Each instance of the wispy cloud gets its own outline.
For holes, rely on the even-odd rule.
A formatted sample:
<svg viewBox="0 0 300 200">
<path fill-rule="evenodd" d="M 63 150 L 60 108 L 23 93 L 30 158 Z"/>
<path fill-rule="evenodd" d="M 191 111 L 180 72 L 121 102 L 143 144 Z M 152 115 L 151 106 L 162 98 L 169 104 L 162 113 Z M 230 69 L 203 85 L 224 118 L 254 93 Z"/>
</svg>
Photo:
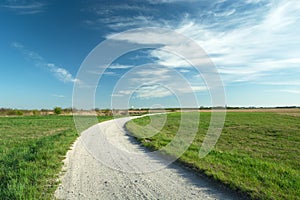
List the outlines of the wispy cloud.
<svg viewBox="0 0 300 200">
<path fill-rule="evenodd" d="M 144 99 L 146 99 L 161 98 L 175 95 L 176 96 L 185 94 L 190 93 L 195 93 L 200 92 L 207 91 L 207 87 L 205 86 L 181 86 L 173 84 L 164 85 L 162 84 L 153 84 L 151 85 L 143 85 L 140 87 L 136 89 L 131 89 L 116 91 L 115 92 L 112 96 L 117 97 L 122 97 L 126 96 L 131 95 L 135 98 Z"/>
<path fill-rule="evenodd" d="M 139 88 L 135 91 L 136 97 L 142 99 L 159 98 L 170 96 L 172 95 L 171 91 L 166 88 L 165 88 L 160 85 L 146 85 Z"/>
<path fill-rule="evenodd" d="M 259 83 L 261 84 L 269 85 L 278 86 L 300 86 L 300 82 L 299 80 L 297 81 L 292 81 L 286 80 L 288 81 L 278 81 L 274 82 L 268 81 L 270 82 L 265 81 Z"/>
<path fill-rule="evenodd" d="M 107 70 L 102 73 L 102 72 L 95 70 L 89 70 L 91 71 L 87 71 L 91 74 L 96 75 L 101 76 L 99 75 L 114 76 L 119 76 L 119 74 L 117 72 L 113 71 L 107 71 Z"/>
<path fill-rule="evenodd" d="M 117 91 L 113 94 L 111 95 L 114 97 L 120 97 L 131 96 L 134 98 L 143 99 L 147 99 L 160 98 L 167 97 L 173 95 L 173 93 L 169 90 L 161 85 L 142 85 L 142 86 L 136 89 L 130 89 Z"/>
<path fill-rule="evenodd" d="M 188 2 L 195 2 L 198 0 L 149 0 L 147 1 L 153 4 L 165 4 L 170 3 L 183 2 L 187 3 Z"/>
<path fill-rule="evenodd" d="M 176 7 L 176 13 L 170 12 L 162 12 L 159 7 L 154 4 L 162 4 L 171 5 L 171 2 L 169 3 L 146 1 L 140 1 L 120 2 L 117 4 L 112 1 L 107 1 L 104 7 L 102 3 L 95 3 L 90 6 L 86 8 L 82 9 L 82 11 L 94 15 L 82 21 L 88 27 L 94 29 L 101 29 L 98 27 L 105 27 L 106 31 L 111 32 L 118 32 L 134 28 L 159 26 L 170 27 L 170 23 L 174 22 L 171 20 L 164 20 L 167 18 L 176 18 L 176 20 L 180 20 L 189 10 L 184 7 Z M 177 14 L 180 13 L 180 16 Z"/>
<path fill-rule="evenodd" d="M 290 93 L 296 94 L 300 94 L 300 89 L 287 89 L 285 90 L 281 90 L 279 91 Z"/>
<path fill-rule="evenodd" d="M 122 97 L 131 96 L 131 95 L 135 98 L 144 99 L 161 98 L 176 95 L 174 96 L 179 96 L 185 94 L 190 94 L 200 92 L 207 91 L 207 87 L 205 85 L 193 84 L 183 76 L 176 70 L 165 67 L 157 66 L 158 65 L 151 66 L 146 65 L 131 69 L 133 70 L 128 72 L 122 77 L 116 87 L 112 96 L 117 97 Z"/>
<path fill-rule="evenodd" d="M 153 22 L 154 23 L 152 18 L 148 16 L 144 16 L 140 15 L 139 16 L 129 17 L 114 17 L 113 19 L 109 19 L 107 25 L 109 27 L 115 30 L 119 30 L 125 28 L 134 28 L 142 26 L 140 25 L 147 26 L 153 26 Z"/>
<path fill-rule="evenodd" d="M 229 86 L 240 85 L 268 88 L 276 87 L 278 91 L 283 89 L 287 92 L 297 91 L 299 77 L 300 71 L 299 57 L 300 53 L 300 42 L 299 38 L 300 32 L 300 3 L 296 0 L 252 0 L 238 1 L 216 0 L 199 1 L 163 0 L 149 0 L 144 3 L 152 12 L 147 12 L 141 5 L 133 3 L 125 13 L 121 8 L 112 7 L 97 13 L 98 19 L 93 21 L 109 27 L 105 38 L 112 39 L 114 34 L 134 28 L 142 28 L 138 31 L 123 33 L 119 40 L 144 46 L 151 44 L 159 44 L 160 48 L 147 50 L 147 60 L 152 61 L 165 70 L 153 69 L 140 69 L 139 72 L 127 77 L 126 87 L 116 91 L 115 96 L 125 96 L 136 90 L 137 85 L 147 84 L 147 87 L 140 87 L 136 97 L 145 98 L 152 98 L 171 95 L 171 93 L 161 89 L 157 84 L 161 84 L 168 88 L 173 88 L 176 93 L 183 94 L 187 92 L 203 92 L 208 90 L 203 82 L 199 83 L 200 76 L 194 76 L 192 62 L 204 66 L 210 61 L 201 55 L 186 41 L 166 35 L 162 35 L 159 28 L 167 28 L 191 39 L 208 54 L 215 65 L 225 85 Z M 173 74 L 163 68 L 164 67 L 180 72 L 191 84 L 185 86 L 179 83 Z M 157 27 L 157 33 L 147 32 L 144 27 Z M 189 56 L 188 60 L 179 53 L 184 49 Z M 134 66 L 121 67 L 122 69 L 133 70 Z M 160 13 L 172 8 L 172 12 Z M 167 51 L 171 49 L 179 50 L 177 52 Z"/>
<path fill-rule="evenodd" d="M 64 95 L 54 94 L 51 96 L 59 98 L 64 98 L 65 96 Z"/>
<path fill-rule="evenodd" d="M 18 13 L 17 14 L 23 15 L 27 15 L 39 13 L 43 12 L 46 5 L 45 4 L 38 1 L 30 0 L 15 1 L 13 0 L 7 0 L 7 2 L 0 6 L 11 11 Z"/>
<path fill-rule="evenodd" d="M 118 31 L 127 29 L 138 28 L 142 26 L 160 26 L 165 21 L 154 20 L 153 17 L 149 16 L 139 15 L 129 17 L 123 16 L 113 16 L 109 18 L 104 18 L 106 17 L 101 16 L 95 20 L 96 19 L 90 20 L 84 20 L 83 23 L 95 29 L 97 29 L 99 26 L 104 25 L 109 29 L 113 30 L 114 31 Z"/>
<path fill-rule="evenodd" d="M 71 73 L 67 70 L 61 67 L 60 67 L 53 63 L 46 62 L 44 58 L 37 53 L 33 51 L 29 50 L 20 43 L 16 42 L 14 42 L 10 45 L 14 48 L 18 49 L 26 58 L 27 59 L 33 62 L 36 66 L 45 68 L 46 69 L 52 73 L 53 73 L 56 78 L 63 82 L 79 82 L 79 80 L 73 77 Z"/>
<path fill-rule="evenodd" d="M 109 66 L 109 69 L 126 69 L 134 67 L 133 65 L 124 65 L 116 63 L 117 64 L 113 64 Z"/>
<path fill-rule="evenodd" d="M 119 75 L 115 72 L 110 71 L 106 71 L 102 74 L 108 76 L 117 76 Z"/>
<path fill-rule="evenodd" d="M 228 29 L 220 31 L 209 28 L 193 22 L 188 25 L 178 27 L 180 32 L 192 38 L 210 54 L 215 54 L 220 56 L 212 57 L 212 59 L 219 69 L 221 73 L 231 75 L 232 81 L 251 75 L 253 78 L 258 77 L 262 74 L 272 74 L 277 71 L 298 68 L 300 64 L 297 54 L 300 54 L 299 43 L 300 25 L 299 16 L 300 18 L 300 7 L 298 1 L 289 1 L 283 0 L 278 3 L 273 3 L 266 7 L 265 16 L 260 20 L 258 18 L 256 23 L 249 26 L 242 26 L 232 29 Z M 248 23 L 246 19 L 242 18 L 238 20 Z M 254 13 L 253 15 L 259 16 L 259 13 Z"/>
<path fill-rule="evenodd" d="M 245 82 L 263 79 L 266 76 L 272 75 L 282 70 L 287 71 L 299 68 L 300 42 L 299 38 L 300 32 L 300 5 L 297 0 L 284 0 L 276 1 L 254 0 L 248 0 L 243 3 L 239 2 L 232 3 L 222 8 L 222 12 L 219 11 L 217 5 L 215 10 L 210 10 L 207 14 L 212 13 L 213 16 L 210 21 L 199 21 L 193 16 L 188 15 L 180 22 L 171 26 L 175 31 L 184 35 L 192 39 L 202 47 L 212 57 L 210 57 L 217 67 L 225 83 L 236 82 Z M 159 34 L 148 34 L 142 31 L 130 34 L 124 34 L 122 40 L 133 43 L 146 44 L 157 42 L 158 37 L 160 41 L 164 41 L 170 45 L 178 45 L 178 41 L 170 37 L 160 38 Z M 161 50 L 150 51 L 150 56 L 155 57 L 158 64 L 170 67 L 192 67 L 189 63 L 177 55 Z M 204 61 L 197 57 L 198 52 L 194 52 L 191 48 L 189 55 L 193 57 L 193 61 L 200 63 Z M 248 6 L 250 10 L 239 10 L 243 6 Z M 225 1 L 213 1 L 217 4 L 225 4 Z M 264 7 L 254 5 L 264 3 Z M 189 48 L 182 43 L 182 48 Z M 171 1 L 160 1 L 163 2 L 173 2 Z M 111 34 L 106 37 L 110 38 Z"/>
<path fill-rule="evenodd" d="M 74 78 L 70 72 L 63 68 L 59 67 L 56 65 L 52 63 L 44 63 L 43 65 L 48 67 L 49 70 L 60 80 L 64 82 L 79 82 L 79 80 Z"/>
</svg>

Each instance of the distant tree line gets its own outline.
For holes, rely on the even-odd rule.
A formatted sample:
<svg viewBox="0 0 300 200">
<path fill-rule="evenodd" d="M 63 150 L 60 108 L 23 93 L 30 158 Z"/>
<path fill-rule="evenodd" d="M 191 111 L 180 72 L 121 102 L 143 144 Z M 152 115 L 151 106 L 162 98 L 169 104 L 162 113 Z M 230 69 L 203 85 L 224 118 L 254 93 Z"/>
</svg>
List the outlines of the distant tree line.
<svg viewBox="0 0 300 200">
<path fill-rule="evenodd" d="M 132 109 L 134 108 L 126 109 L 101 109 L 97 108 L 88 110 L 72 108 L 62 108 L 57 106 L 52 109 L 18 109 L 4 108 L 0 108 L 0 116 L 26 116 L 35 115 L 33 116 L 42 115 L 70 115 L 74 112 L 89 114 L 95 114 L 99 116 L 125 115 L 138 115 L 145 114 L 151 112 L 161 112 L 161 110 L 165 110 L 167 112 L 177 112 L 183 110 L 189 110 L 193 111 L 198 110 L 202 110 L 223 109 L 289 109 L 300 108 L 300 107 L 294 106 L 267 107 L 256 107 L 252 106 L 246 107 L 233 107 L 229 106 L 221 107 L 223 106 L 215 107 L 206 107 L 202 106 L 198 108 L 156 108 L 152 109 L 148 108 L 144 108 Z"/>
<path fill-rule="evenodd" d="M 60 114 L 71 114 L 72 112 L 72 108 L 66 108 L 62 109 L 61 107 L 56 107 L 53 109 L 20 109 L 4 108 L 0 108 L 0 115 L 3 116 L 22 116 L 35 115 L 35 116 L 39 115 L 43 115 Z"/>
</svg>

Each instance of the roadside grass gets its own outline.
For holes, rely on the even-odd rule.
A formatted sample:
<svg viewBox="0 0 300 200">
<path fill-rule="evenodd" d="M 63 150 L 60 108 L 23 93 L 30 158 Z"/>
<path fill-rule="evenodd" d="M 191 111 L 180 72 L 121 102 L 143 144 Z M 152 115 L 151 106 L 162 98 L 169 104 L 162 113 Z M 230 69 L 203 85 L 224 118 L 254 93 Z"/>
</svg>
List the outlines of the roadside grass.
<svg viewBox="0 0 300 200">
<path fill-rule="evenodd" d="M 227 185 L 233 189 L 247 194 L 254 199 L 300 199 L 300 117 L 274 113 L 254 112 L 234 112 L 227 113 L 225 125 L 221 135 L 214 149 L 205 158 L 201 159 L 198 156 L 201 145 L 208 128 L 210 119 L 210 113 L 200 113 L 200 122 L 197 134 L 193 142 L 187 151 L 180 157 L 179 161 L 184 163 L 194 169 L 211 177 Z M 144 145 L 152 149 L 160 149 L 171 141 L 174 137 L 179 127 L 181 115 L 180 113 L 172 113 L 167 115 L 167 121 L 162 130 L 157 134 L 151 137 L 142 138 L 141 136 L 149 134 L 155 130 L 155 122 L 153 127 L 149 126 L 150 118 L 146 117 L 135 119 L 127 123 L 126 127 Z M 163 117 L 158 115 L 151 119 L 158 118 L 152 122 L 158 121 Z"/>
<path fill-rule="evenodd" d="M 78 136 L 77 132 L 75 128 L 72 116 L 62 116 L 53 115 L 49 116 L 35 116 L 13 117 L 0 117 L 0 199 L 49 199 L 53 199 L 53 194 L 58 184 L 58 175 L 62 166 L 62 161 L 68 149 Z M 111 117 L 104 117 L 98 117 L 99 121 L 103 121 L 111 119 Z M 86 124 L 86 128 L 93 124 Z"/>
</svg>

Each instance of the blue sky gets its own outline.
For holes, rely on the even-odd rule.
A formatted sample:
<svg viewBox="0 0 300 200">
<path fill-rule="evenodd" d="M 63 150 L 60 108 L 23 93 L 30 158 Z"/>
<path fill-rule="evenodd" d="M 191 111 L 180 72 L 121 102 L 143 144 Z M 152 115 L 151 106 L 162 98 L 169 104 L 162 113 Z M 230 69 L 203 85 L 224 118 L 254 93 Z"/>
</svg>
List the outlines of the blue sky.
<svg viewBox="0 0 300 200">
<path fill-rule="evenodd" d="M 205 51 L 215 66 L 223 82 L 226 98 L 226 104 L 230 106 L 300 106 L 300 3 L 296 0 L 245 0 L 241 1 L 221 0 L 186 0 L 105 1 L 87 0 L 71 1 L 15 0 L 0 0 L 0 107 L 5 107 L 25 109 L 63 107 L 72 107 L 73 84 L 84 84 L 76 75 L 83 61 L 92 50 L 103 41 L 108 40 L 118 33 L 137 28 L 155 27 L 168 29 L 191 39 Z M 109 108 L 113 99 L 131 95 L 127 107 L 179 107 L 178 97 L 171 92 L 167 84 L 158 81 L 169 77 L 173 69 L 189 82 L 191 90 L 177 84 L 178 91 L 183 96 L 191 92 L 196 95 L 199 106 L 212 106 L 209 89 L 199 73 L 187 62 L 179 56 L 161 49 L 150 48 L 127 53 L 114 60 L 102 76 L 95 94 L 95 107 Z M 133 33 L 125 33 L 116 43 L 125 41 L 134 44 L 147 44 L 153 42 L 153 35 L 140 31 Z M 126 87 L 113 90 L 131 70 L 127 78 Z M 136 79 L 140 82 L 134 89 L 129 87 L 132 82 L 134 86 Z M 196 52 L 190 51 L 191 56 L 197 57 Z M 150 63 L 154 66 L 138 67 Z M 171 45 L 176 42 L 170 39 Z M 97 70 L 89 73 L 97 74 Z M 178 79 L 172 79 L 174 84 Z"/>
</svg>

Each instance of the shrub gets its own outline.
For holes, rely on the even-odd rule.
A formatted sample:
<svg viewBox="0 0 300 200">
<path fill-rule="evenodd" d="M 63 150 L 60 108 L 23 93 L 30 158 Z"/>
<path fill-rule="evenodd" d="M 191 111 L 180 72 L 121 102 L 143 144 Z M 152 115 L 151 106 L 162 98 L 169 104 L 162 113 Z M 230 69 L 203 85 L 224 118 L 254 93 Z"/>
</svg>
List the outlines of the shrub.
<svg viewBox="0 0 300 200">
<path fill-rule="evenodd" d="M 58 115 L 61 114 L 62 110 L 62 108 L 60 107 L 55 107 L 54 109 L 54 113 Z"/>
<path fill-rule="evenodd" d="M 20 110 L 8 110 L 7 115 L 23 115 L 23 112 Z"/>
<path fill-rule="evenodd" d="M 23 112 L 20 110 L 16 110 L 16 115 L 23 115 Z"/>
</svg>

